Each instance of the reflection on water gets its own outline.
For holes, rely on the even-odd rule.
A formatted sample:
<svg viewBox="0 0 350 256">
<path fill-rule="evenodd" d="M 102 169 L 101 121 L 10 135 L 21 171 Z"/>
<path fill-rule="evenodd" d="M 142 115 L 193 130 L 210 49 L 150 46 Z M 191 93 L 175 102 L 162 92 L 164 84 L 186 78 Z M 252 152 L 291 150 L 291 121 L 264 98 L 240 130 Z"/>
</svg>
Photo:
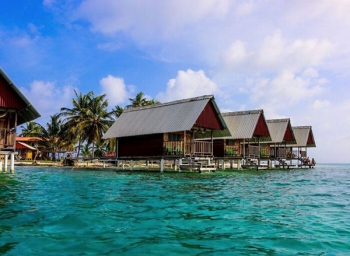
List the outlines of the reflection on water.
<svg viewBox="0 0 350 256">
<path fill-rule="evenodd" d="M 212 174 L 182 173 L 173 174 L 163 173 L 117 173 L 110 171 L 90 171 L 53 168 L 17 168 L 15 175 L 0 173 L 0 253 L 11 255 L 47 255 L 61 253 L 76 255 L 84 254 L 167 255 L 206 255 L 259 254 L 294 255 L 298 253 L 307 254 L 337 254 L 349 252 L 350 220 L 350 167 L 345 165 L 321 165 L 312 170 L 254 171 L 221 172 Z"/>
</svg>

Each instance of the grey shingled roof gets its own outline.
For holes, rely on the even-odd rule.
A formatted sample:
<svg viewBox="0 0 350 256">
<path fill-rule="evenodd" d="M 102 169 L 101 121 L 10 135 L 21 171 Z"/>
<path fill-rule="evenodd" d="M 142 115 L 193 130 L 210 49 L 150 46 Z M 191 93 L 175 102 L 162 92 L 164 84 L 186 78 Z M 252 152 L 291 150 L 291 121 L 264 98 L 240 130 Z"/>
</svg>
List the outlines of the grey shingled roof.
<svg viewBox="0 0 350 256">
<path fill-rule="evenodd" d="M 291 146 L 296 147 L 316 147 L 316 146 L 311 126 L 294 126 L 296 127 L 292 127 L 296 140 L 297 143 L 295 145 L 291 145 Z M 312 140 L 312 144 L 307 144 L 307 143 L 309 135 L 310 133 Z"/>
<path fill-rule="evenodd" d="M 242 111 L 221 113 L 228 128 L 221 131 L 214 131 L 213 136 L 217 139 L 253 139 L 253 135 L 261 113 L 264 117 L 262 108 L 261 110 L 256 110 Z M 206 133 L 201 135 L 201 134 L 197 135 L 197 139 L 205 139 L 210 138 L 210 133 Z M 266 140 L 270 140 L 270 136 L 265 138 L 261 138 L 258 140 L 262 141 Z"/>
<path fill-rule="evenodd" d="M 11 87 L 20 98 L 25 103 L 26 107 L 17 111 L 18 114 L 17 125 L 21 125 L 22 124 L 33 120 L 41 116 L 39 113 L 16 86 L 5 73 L 0 67 L 0 76 L 2 76 L 10 87 Z"/>
<path fill-rule="evenodd" d="M 205 95 L 205 96 L 175 101 L 162 104 L 158 104 L 144 107 L 132 108 L 126 109 L 110 128 L 102 138 L 116 138 L 133 136 L 155 134 L 172 132 L 187 131 L 191 130 L 191 129 L 207 104 L 211 101 L 219 117 L 224 128 L 226 128 L 226 125 L 223 119 L 212 95 Z"/>
<path fill-rule="evenodd" d="M 289 118 L 286 118 L 282 119 L 274 119 L 266 120 L 269 131 L 271 138 L 271 143 L 276 143 L 280 144 L 284 142 L 284 137 L 286 132 L 289 127 L 294 137 L 294 141 L 288 141 L 288 144 L 294 144 L 296 143 L 295 138 L 292 127 L 291 126 L 290 120 Z"/>
</svg>

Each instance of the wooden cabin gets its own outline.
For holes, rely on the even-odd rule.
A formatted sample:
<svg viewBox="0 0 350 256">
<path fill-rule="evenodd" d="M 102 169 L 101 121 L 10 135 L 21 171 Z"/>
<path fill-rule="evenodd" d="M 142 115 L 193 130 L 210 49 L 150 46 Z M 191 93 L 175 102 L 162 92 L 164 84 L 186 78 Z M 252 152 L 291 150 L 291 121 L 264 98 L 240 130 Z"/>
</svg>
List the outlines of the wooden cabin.
<svg viewBox="0 0 350 256">
<path fill-rule="evenodd" d="M 294 158 L 297 159 L 303 164 L 308 157 L 307 149 L 311 147 L 316 147 L 316 143 L 315 142 L 314 137 L 311 126 L 296 126 L 292 127 L 294 135 L 296 140 L 296 144 L 290 144 L 286 146 L 288 146 L 292 149 L 293 155 L 297 157 Z"/>
<path fill-rule="evenodd" d="M 267 124 L 265 119 L 263 110 L 251 110 L 249 111 L 243 111 L 222 113 L 224 120 L 227 125 L 227 129 L 222 131 L 214 131 L 213 137 L 214 143 L 213 154 L 214 152 L 214 157 L 221 158 L 245 159 L 250 158 L 260 158 L 261 150 L 264 150 L 263 142 L 270 139 L 270 135 Z M 204 138 L 209 139 L 209 133 L 201 135 L 200 133 L 197 137 L 198 141 Z"/>
<path fill-rule="evenodd" d="M 212 156 L 213 152 L 213 140 L 205 141 L 194 141 L 196 133 L 209 132 L 213 136 L 214 131 L 219 130 L 224 130 L 226 125 L 221 115 L 213 96 L 209 95 L 149 106 L 126 109 L 110 128 L 103 137 L 105 139 L 116 138 L 116 158 L 121 159 L 126 159 L 169 158 L 173 158 L 191 155 Z"/>
<path fill-rule="evenodd" d="M 267 120 L 267 123 L 271 138 L 271 141 L 268 141 L 269 148 L 267 153 L 271 159 L 292 159 L 294 156 L 293 152 L 290 149 L 290 145 L 296 144 L 296 140 L 294 134 L 291 123 L 289 118 L 282 119 L 275 119 Z M 287 146 L 288 143 L 288 148 Z"/>
<path fill-rule="evenodd" d="M 17 126 L 22 124 L 33 120 L 41 116 L 40 115 L 30 102 L 26 98 L 19 90 L 15 85 L 0 68 L 0 151 L 16 151 L 16 132 Z"/>
</svg>

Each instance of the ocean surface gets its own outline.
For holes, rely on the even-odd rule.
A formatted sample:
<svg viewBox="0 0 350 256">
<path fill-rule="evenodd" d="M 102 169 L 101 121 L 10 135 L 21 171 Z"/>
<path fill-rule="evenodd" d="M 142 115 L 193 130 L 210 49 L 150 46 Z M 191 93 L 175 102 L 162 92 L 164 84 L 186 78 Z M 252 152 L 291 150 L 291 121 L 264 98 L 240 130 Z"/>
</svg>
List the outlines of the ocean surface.
<svg viewBox="0 0 350 256">
<path fill-rule="evenodd" d="M 102 170 L 35 167 L 16 167 L 15 174 L 0 173 L 0 254 L 7 255 L 263 255 L 350 255 L 350 165 L 325 165 L 318 165 L 315 169 L 258 171 L 230 171 L 205 174 L 193 173 L 133 173 Z"/>
</svg>

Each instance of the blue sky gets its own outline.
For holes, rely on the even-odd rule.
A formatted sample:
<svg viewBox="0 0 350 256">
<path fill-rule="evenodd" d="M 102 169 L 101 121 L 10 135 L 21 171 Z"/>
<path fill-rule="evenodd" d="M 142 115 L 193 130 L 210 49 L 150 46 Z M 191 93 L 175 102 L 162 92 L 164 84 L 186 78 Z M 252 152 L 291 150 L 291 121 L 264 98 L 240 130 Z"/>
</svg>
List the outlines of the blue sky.
<svg viewBox="0 0 350 256">
<path fill-rule="evenodd" d="M 248 1 L 230 0 L 130 0 L 126 1 L 108 0 L 22 0 L 14 1 L 6 0 L 1 3 L 2 14 L 0 18 L 0 66 L 43 116 L 35 121 L 44 124 L 50 115 L 58 113 L 61 107 L 70 107 L 75 90 L 85 93 L 92 91 L 96 94 L 106 93 L 111 107 L 117 105 L 124 106 L 129 103 L 128 98 L 133 97 L 140 91 L 162 102 L 213 93 L 222 112 L 257 109 L 263 109 L 267 119 L 290 117 L 293 126 L 312 125 L 317 147 L 308 151 L 319 162 L 350 162 L 350 82 L 350 1 L 342 0 L 296 0 L 292 1 L 252 0 Z"/>
</svg>

